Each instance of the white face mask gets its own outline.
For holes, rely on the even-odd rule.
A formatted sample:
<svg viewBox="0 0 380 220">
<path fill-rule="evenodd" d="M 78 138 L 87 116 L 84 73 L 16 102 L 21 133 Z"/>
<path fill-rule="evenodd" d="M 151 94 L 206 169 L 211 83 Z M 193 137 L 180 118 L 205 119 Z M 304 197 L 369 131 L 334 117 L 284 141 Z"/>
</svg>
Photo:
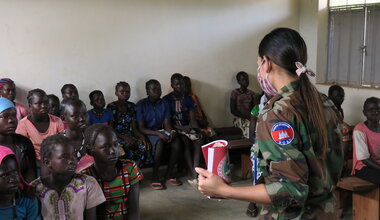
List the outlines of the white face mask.
<svg viewBox="0 0 380 220">
<path fill-rule="evenodd" d="M 266 73 L 266 74 L 265 78 L 262 78 L 259 70 L 264 62 L 264 60 L 263 59 L 257 70 L 257 75 L 258 81 L 260 85 L 263 92 L 269 96 L 273 96 L 277 94 L 277 90 L 273 87 L 268 78 L 269 74 L 270 73 Z"/>
</svg>

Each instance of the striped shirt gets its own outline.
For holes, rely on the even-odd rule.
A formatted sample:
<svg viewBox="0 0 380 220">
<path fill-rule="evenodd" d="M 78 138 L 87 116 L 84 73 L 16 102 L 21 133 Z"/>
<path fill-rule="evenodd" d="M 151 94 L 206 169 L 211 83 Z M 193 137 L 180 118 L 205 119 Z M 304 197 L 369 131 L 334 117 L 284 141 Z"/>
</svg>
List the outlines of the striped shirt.
<svg viewBox="0 0 380 220">
<path fill-rule="evenodd" d="M 106 201 L 104 204 L 104 208 L 101 211 L 103 219 L 126 219 L 127 215 L 128 207 L 127 208 L 128 200 L 128 194 L 130 190 L 132 185 L 139 183 L 143 178 L 142 174 L 136 163 L 130 160 L 124 160 L 119 163 L 119 175 L 113 180 L 109 182 L 103 181 L 99 176 L 94 166 L 94 165 L 82 171 L 82 173 L 92 176 L 97 180 L 99 184 L 103 191 Z"/>
</svg>

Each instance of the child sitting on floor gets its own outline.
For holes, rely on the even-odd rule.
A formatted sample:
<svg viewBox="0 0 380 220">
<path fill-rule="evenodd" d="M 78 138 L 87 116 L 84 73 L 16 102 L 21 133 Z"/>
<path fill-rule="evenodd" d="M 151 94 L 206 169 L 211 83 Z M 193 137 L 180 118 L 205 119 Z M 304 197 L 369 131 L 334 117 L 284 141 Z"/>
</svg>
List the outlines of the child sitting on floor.
<svg viewBox="0 0 380 220">
<path fill-rule="evenodd" d="M 61 117 L 67 128 L 63 132 L 59 133 L 67 137 L 72 141 L 74 148 L 76 158 L 78 162 L 76 171 L 78 172 L 92 165 L 94 161 L 92 156 L 88 155 L 84 143 L 84 132 L 87 127 L 88 123 L 88 119 L 87 110 L 85 105 L 80 99 L 69 98 L 62 101 L 61 106 Z"/>
<path fill-rule="evenodd" d="M 236 76 L 237 81 L 241 88 L 234 89 L 231 93 L 230 104 L 231 112 L 235 117 L 233 123 L 235 127 L 239 127 L 242 131 L 244 137 L 249 138 L 250 111 L 254 106 L 258 104 L 258 100 L 257 96 L 253 91 L 248 89 L 249 81 L 248 74 L 243 71 L 239 71 Z"/>
<path fill-rule="evenodd" d="M 101 187 L 106 198 L 106 202 L 98 207 L 98 216 L 104 219 L 127 219 L 140 220 L 139 206 L 139 183 L 143 178 L 142 174 L 136 163 L 130 160 L 123 161 L 119 160 L 119 148 L 116 135 L 112 128 L 103 124 L 94 124 L 87 129 L 85 133 L 85 143 L 88 153 L 95 158 L 95 162 L 93 165 L 82 172 L 83 173 L 94 177 L 98 182 Z"/>
<path fill-rule="evenodd" d="M 151 147 L 149 140 L 141 133 L 137 127 L 136 119 L 136 115 L 135 104 L 128 101 L 130 94 L 130 87 L 128 83 L 122 81 L 117 83 L 115 87 L 115 94 L 118 98 L 118 100 L 111 103 L 106 107 L 112 110 L 114 117 L 114 128 L 118 138 L 118 142 L 124 150 L 126 155 L 124 156 L 128 159 L 135 161 L 139 167 L 148 166 L 154 164 L 153 158 L 149 151 Z"/>
<path fill-rule="evenodd" d="M 190 173 L 192 179 L 190 181 L 191 183 L 196 182 L 197 173 L 195 171 L 195 167 L 199 167 L 200 164 L 201 148 L 204 142 L 204 140 L 198 124 L 195 118 L 194 110 L 195 108 L 195 104 L 193 100 L 190 96 L 184 94 L 184 84 L 183 77 L 180 73 L 176 73 L 171 76 L 171 86 L 174 91 L 162 98 L 168 103 L 171 115 L 172 115 L 171 120 L 174 127 L 180 135 L 181 139 L 185 146 L 185 162 Z"/>
<path fill-rule="evenodd" d="M 93 109 L 89 110 L 87 113 L 89 117 L 89 125 L 91 125 L 97 123 L 103 123 L 103 124 L 112 126 L 114 118 L 113 117 L 112 111 L 108 109 L 104 109 L 105 105 L 105 101 L 103 93 L 99 90 L 93 90 L 89 95 L 90 103 L 93 107 Z"/>
<path fill-rule="evenodd" d="M 71 98 L 75 98 L 79 99 L 79 94 L 77 89 L 75 85 L 71 84 L 66 84 L 62 86 L 61 90 L 62 98 L 64 99 Z"/>
<path fill-rule="evenodd" d="M 16 96 L 16 87 L 14 81 L 8 78 L 3 78 L 1 79 L 0 80 L 0 97 L 3 97 L 8 99 L 14 103 L 16 110 L 16 116 L 18 120 L 20 120 L 28 115 L 28 111 L 26 107 L 23 105 L 14 101 Z"/>
<path fill-rule="evenodd" d="M 371 97 L 366 100 L 363 107 L 363 113 L 367 119 L 365 122 L 362 122 L 355 126 L 353 133 L 353 140 L 354 144 L 353 151 L 353 166 L 351 174 L 363 179 L 374 183 L 380 186 L 380 117 L 380 99 L 375 97 Z"/>
<path fill-rule="evenodd" d="M 16 156 L 10 148 L 4 146 L 0 146 L 0 213 L 1 219 L 18 219 L 35 220 L 39 220 L 40 218 L 38 214 L 38 203 L 37 199 L 32 194 L 29 186 L 24 180 L 20 172 L 20 168 Z"/>
<path fill-rule="evenodd" d="M 47 137 L 58 133 L 63 131 L 64 127 L 63 123 L 61 119 L 55 116 L 48 114 L 48 107 L 49 107 L 47 95 L 43 90 L 39 89 L 35 89 L 28 92 L 27 98 L 29 105 L 29 110 L 30 114 L 26 117 L 19 121 L 16 131 L 17 133 L 29 138 L 33 144 L 36 156 L 37 161 L 36 162 L 37 168 L 40 168 L 40 147 L 43 140 Z M 39 177 L 39 169 L 37 174 Z"/>
<path fill-rule="evenodd" d="M 59 98 L 55 95 L 54 94 L 51 94 L 47 95 L 49 102 L 49 114 L 59 117 L 60 117 L 60 102 Z"/>
<path fill-rule="evenodd" d="M 74 148 L 70 139 L 61 135 L 54 135 L 47 138 L 42 142 L 41 149 L 41 159 L 44 164 L 49 170 L 49 175 L 44 177 L 40 177 L 31 183 L 35 190 L 41 204 L 41 212 L 44 219 L 87 219 L 89 220 L 96 219 L 96 207 L 105 201 L 104 195 L 97 181 L 92 177 L 82 174 L 75 174 L 77 162 L 75 155 Z"/>
</svg>

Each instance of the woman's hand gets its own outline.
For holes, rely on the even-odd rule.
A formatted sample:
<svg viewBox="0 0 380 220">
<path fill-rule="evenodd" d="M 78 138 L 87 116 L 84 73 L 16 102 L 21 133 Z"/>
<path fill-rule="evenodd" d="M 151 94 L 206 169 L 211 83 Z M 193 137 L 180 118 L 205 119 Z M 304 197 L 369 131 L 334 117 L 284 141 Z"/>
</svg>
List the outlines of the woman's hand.
<svg viewBox="0 0 380 220">
<path fill-rule="evenodd" d="M 201 193 L 207 196 L 218 197 L 222 197 L 222 198 L 226 197 L 224 193 L 228 191 L 227 190 L 230 186 L 225 183 L 223 179 L 216 175 L 202 168 L 196 167 L 198 168 L 195 168 L 196 172 L 199 174 L 198 179 L 198 188 Z"/>
</svg>

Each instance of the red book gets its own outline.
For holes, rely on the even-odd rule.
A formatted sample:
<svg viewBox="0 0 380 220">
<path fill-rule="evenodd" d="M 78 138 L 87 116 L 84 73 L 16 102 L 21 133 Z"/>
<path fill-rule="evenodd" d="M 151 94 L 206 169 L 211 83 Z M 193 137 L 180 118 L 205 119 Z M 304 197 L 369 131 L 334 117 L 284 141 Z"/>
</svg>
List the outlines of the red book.
<svg viewBox="0 0 380 220">
<path fill-rule="evenodd" d="M 217 140 L 202 146 L 202 150 L 207 166 L 207 170 L 217 175 L 223 179 L 227 184 L 231 183 L 231 173 L 229 167 L 229 161 L 228 152 L 227 145 L 228 147 L 228 142 L 224 140 Z"/>
</svg>

